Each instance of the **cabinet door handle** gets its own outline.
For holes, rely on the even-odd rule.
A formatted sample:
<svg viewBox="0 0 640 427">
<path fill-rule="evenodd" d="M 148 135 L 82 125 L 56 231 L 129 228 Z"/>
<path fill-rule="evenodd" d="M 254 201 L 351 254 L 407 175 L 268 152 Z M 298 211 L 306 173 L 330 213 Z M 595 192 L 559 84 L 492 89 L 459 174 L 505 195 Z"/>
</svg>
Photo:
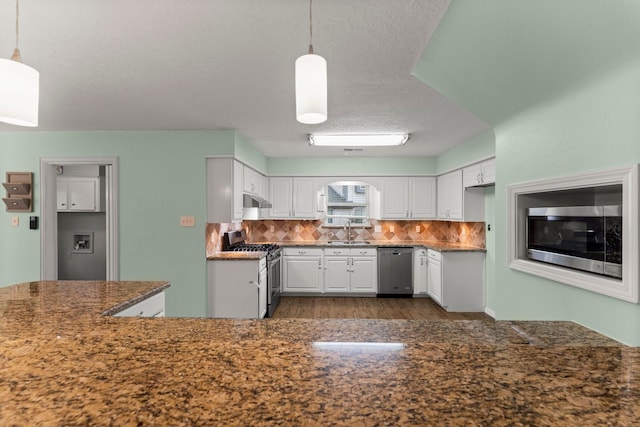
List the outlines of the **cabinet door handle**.
<svg viewBox="0 0 640 427">
<path fill-rule="evenodd" d="M 257 289 L 260 289 L 260 287 L 259 283 L 258 283 L 254 281 L 249 281 L 249 283 L 255 285 Z"/>
</svg>

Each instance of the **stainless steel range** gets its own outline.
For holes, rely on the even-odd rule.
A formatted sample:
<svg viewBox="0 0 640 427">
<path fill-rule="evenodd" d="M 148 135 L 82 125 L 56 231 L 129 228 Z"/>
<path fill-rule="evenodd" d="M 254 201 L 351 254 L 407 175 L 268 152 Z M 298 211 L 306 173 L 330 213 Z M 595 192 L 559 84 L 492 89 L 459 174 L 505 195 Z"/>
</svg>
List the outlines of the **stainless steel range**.
<svg viewBox="0 0 640 427">
<path fill-rule="evenodd" d="M 223 234 L 222 251 L 248 251 L 252 252 L 255 251 L 266 252 L 267 266 L 267 317 L 271 317 L 275 310 L 280 300 L 281 276 L 281 249 L 279 245 L 271 243 L 248 243 L 245 229 L 229 232 Z"/>
</svg>

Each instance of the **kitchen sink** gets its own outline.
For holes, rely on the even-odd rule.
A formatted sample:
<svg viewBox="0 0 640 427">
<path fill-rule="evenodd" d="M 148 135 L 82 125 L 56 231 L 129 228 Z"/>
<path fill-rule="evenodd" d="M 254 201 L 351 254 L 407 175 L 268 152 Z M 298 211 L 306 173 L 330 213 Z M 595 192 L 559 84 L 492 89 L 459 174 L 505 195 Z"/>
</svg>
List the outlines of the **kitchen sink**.
<svg viewBox="0 0 640 427">
<path fill-rule="evenodd" d="M 329 241 L 328 244 L 331 245 L 367 245 L 371 243 L 368 241 Z"/>
</svg>

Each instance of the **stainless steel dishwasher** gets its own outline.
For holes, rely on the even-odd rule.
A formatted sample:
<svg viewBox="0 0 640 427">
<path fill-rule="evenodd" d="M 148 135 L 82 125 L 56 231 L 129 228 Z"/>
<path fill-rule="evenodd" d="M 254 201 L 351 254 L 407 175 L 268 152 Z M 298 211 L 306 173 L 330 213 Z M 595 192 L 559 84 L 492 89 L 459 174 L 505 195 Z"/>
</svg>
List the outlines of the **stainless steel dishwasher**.
<svg viewBox="0 0 640 427">
<path fill-rule="evenodd" d="M 379 284 L 378 295 L 383 296 L 399 295 L 406 296 L 411 296 L 413 293 L 413 247 L 382 247 L 378 249 L 378 276 Z"/>
</svg>

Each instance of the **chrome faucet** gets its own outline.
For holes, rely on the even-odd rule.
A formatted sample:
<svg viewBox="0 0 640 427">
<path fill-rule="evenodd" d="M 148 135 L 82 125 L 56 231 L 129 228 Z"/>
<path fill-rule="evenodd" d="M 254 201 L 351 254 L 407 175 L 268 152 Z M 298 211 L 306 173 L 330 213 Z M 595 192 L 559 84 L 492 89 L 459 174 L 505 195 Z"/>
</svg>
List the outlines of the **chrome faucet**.
<svg viewBox="0 0 640 427">
<path fill-rule="evenodd" d="M 348 229 L 347 238 L 347 242 L 351 243 L 351 220 L 347 220 L 346 225 L 345 223 L 344 229 Z"/>
</svg>

